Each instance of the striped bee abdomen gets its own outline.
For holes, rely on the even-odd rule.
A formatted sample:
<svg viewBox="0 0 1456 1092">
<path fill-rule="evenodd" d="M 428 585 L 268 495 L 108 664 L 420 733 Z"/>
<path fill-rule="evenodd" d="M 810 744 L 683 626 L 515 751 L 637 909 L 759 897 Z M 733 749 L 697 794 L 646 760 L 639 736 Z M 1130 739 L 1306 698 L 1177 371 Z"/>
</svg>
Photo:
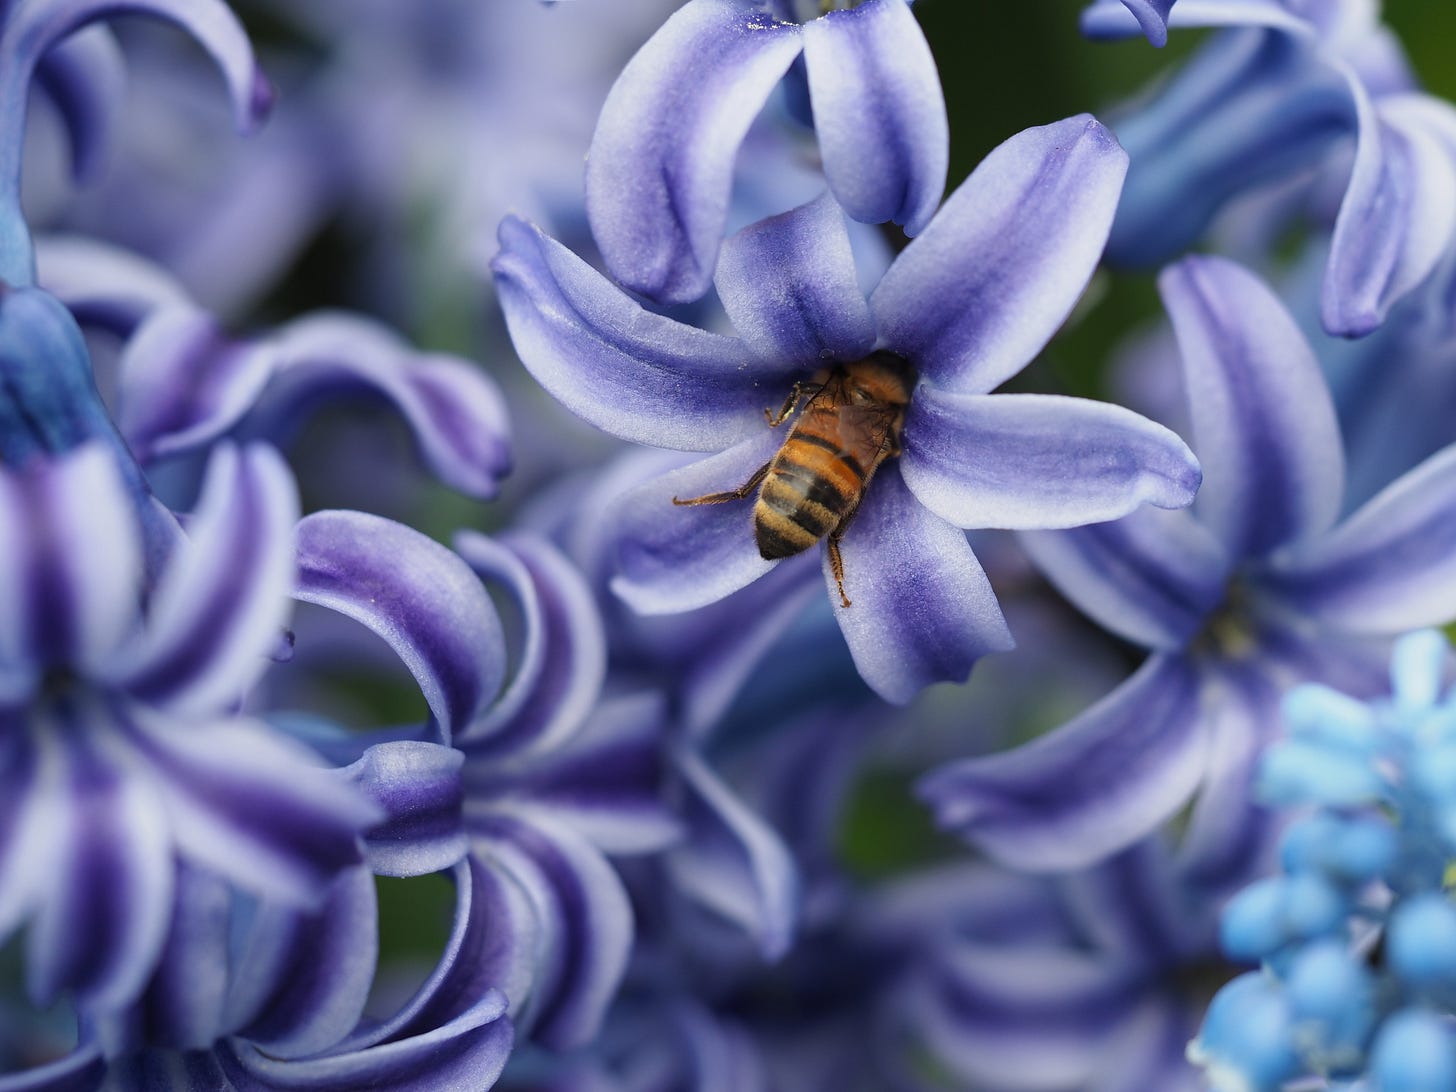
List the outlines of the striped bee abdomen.
<svg viewBox="0 0 1456 1092">
<path fill-rule="evenodd" d="M 798 423 L 770 465 L 754 510 L 755 537 L 761 557 L 770 560 L 791 557 L 808 549 L 833 530 L 854 506 L 864 487 L 865 471 L 857 458 L 813 429 L 815 415 L 811 413 Z"/>
</svg>

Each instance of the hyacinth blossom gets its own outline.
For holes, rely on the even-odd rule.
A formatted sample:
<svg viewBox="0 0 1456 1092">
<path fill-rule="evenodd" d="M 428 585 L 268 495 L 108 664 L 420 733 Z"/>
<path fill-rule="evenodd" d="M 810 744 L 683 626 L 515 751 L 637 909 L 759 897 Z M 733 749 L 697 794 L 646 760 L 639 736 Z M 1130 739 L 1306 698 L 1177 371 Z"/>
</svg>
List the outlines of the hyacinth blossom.
<svg viewBox="0 0 1456 1092">
<path fill-rule="evenodd" d="M 603 106 L 588 157 L 585 193 L 592 232 L 609 270 L 620 283 L 658 302 L 690 302 L 710 288 L 730 205 L 735 159 L 753 120 L 786 73 L 801 59 L 828 187 L 850 218 L 868 223 L 895 221 L 913 237 L 927 227 L 944 191 L 949 155 L 945 106 L 933 57 L 906 0 L 690 0 L 663 25 L 625 68 Z"/>
<path fill-rule="evenodd" d="M 1349 136 L 1356 138 L 1352 166 L 1344 158 L 1328 169 L 1346 173 L 1322 293 L 1322 323 L 1331 334 L 1360 337 L 1381 324 L 1394 303 L 1427 280 L 1452 246 L 1456 219 L 1456 111 L 1440 99 L 1418 92 L 1399 43 L 1379 19 L 1377 3 L 1327 0 L 1295 4 L 1279 0 L 1185 0 L 1171 12 L 1170 26 L 1225 28 L 1198 51 L 1151 100 L 1127 112 L 1115 128 L 1131 159 L 1126 191 L 1107 249 L 1110 261 L 1149 267 L 1174 257 L 1195 242 L 1229 200 L 1258 186 L 1316 172 Z M 1083 29 L 1093 37 L 1116 37 L 1137 32 L 1138 24 L 1117 0 L 1099 0 L 1083 12 Z"/>
<path fill-rule="evenodd" d="M 1282 304 L 1258 278 L 1226 259 L 1199 256 L 1165 270 L 1159 284 L 1180 350 L 1195 447 L 1207 471 L 1197 503 L 1185 513 L 1137 513 L 1120 521 L 1063 532 L 1023 534 L 1025 549 L 1060 592 L 1103 627 L 1151 652 L 1138 672 L 1080 717 L 1015 751 L 949 764 L 922 781 L 921 790 L 944 824 L 960 830 L 1001 860 L 1024 867 L 1051 869 L 1082 866 L 1133 842 L 1174 814 L 1203 786 L 1182 851 L 1214 875 L 1231 859 L 1257 853 L 1266 820 L 1248 798 L 1254 758 L 1278 727 L 1278 697 L 1292 682 L 1321 681 L 1369 691 L 1378 685 L 1384 652 L 1373 640 L 1451 617 L 1456 607 L 1456 447 L 1448 447 L 1414 468 L 1342 521 L 1343 457 L 1333 404 L 1313 353 Z"/>
<path fill-rule="evenodd" d="M 1456 704 L 1444 685 L 1451 653 L 1441 633 L 1427 630 L 1401 638 L 1391 660 L 1392 695 L 1365 703 L 1329 687 L 1307 686 L 1292 691 L 1283 703 L 1289 733 L 1269 750 L 1260 765 L 1260 795 L 1271 807 L 1316 809 L 1286 830 L 1282 847 L 1282 874 L 1258 881 L 1239 893 L 1222 916 L 1222 947 L 1237 962 L 1262 962 L 1263 970 L 1241 976 L 1218 993 L 1191 1051 L 1217 1089 L 1275 1092 L 1301 1077 L 1327 1079 L 1307 1086 L 1364 1089 L 1443 1089 L 1456 1085 L 1456 1038 L 1449 1023 L 1456 1004 L 1456 911 L 1449 897 L 1449 863 L 1456 852 L 1456 800 L 1451 773 L 1456 733 Z"/>
<path fill-rule="evenodd" d="M 1064 527 L 1117 517 L 1145 501 L 1171 507 L 1189 504 L 1200 478 L 1197 463 L 1175 434 L 1117 406 L 1056 396 L 987 395 L 1037 353 L 1069 313 L 1097 262 L 1120 188 L 1126 158 L 1101 124 L 1086 114 L 1021 133 L 994 150 L 891 266 L 867 301 L 856 280 L 843 217 L 830 196 L 751 226 L 726 242 L 715 283 L 739 337 L 710 334 L 650 313 L 557 242 L 518 219 L 505 220 L 493 269 L 513 340 L 528 369 L 561 403 L 599 427 L 637 443 L 722 453 L 664 476 L 621 499 L 615 533 L 621 572 L 613 588 L 638 612 L 653 614 L 686 611 L 716 601 L 766 574 L 776 563 L 760 557 L 747 504 L 674 507 L 673 499 L 732 489 L 751 478 L 784 441 L 764 416 L 827 364 L 888 355 L 918 377 L 903 426 L 903 454 L 876 473 L 841 544 L 846 594 L 855 604 L 836 613 L 863 678 L 884 697 L 904 703 L 929 682 L 964 678 L 977 657 L 1011 645 L 999 606 L 959 527 Z M 840 597 L 830 556 L 823 567 L 832 596 Z"/>
</svg>

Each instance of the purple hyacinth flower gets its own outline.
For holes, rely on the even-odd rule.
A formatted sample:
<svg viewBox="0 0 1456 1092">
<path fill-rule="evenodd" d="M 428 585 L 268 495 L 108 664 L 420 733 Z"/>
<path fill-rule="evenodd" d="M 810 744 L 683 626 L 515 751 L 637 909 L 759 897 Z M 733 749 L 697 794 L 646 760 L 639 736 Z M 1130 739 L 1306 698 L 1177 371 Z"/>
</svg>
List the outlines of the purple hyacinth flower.
<svg viewBox="0 0 1456 1092">
<path fill-rule="evenodd" d="M 272 90 L 257 67 L 246 33 L 222 0 L 19 0 L 0 12 L 0 117 L 6 119 L 0 141 L 0 280 L 15 286 L 34 283 L 34 262 L 30 237 L 20 206 L 21 165 L 28 94 L 36 73 L 56 75 L 56 62 L 45 60 L 54 47 L 84 26 L 127 13 L 145 13 L 178 24 L 211 54 L 227 81 L 239 129 L 247 131 L 258 125 L 272 104 Z M 78 108 L 95 107 L 99 97 L 87 76 L 74 70 L 77 65 L 98 60 L 105 66 L 95 78 L 102 79 L 115 66 L 110 56 L 94 47 L 79 49 L 68 46 L 70 70 L 65 73 L 66 85 L 79 90 L 72 98 Z M 81 147 L 87 148 L 97 139 L 86 130 L 95 124 L 95 108 L 72 118 L 72 130 L 82 132 Z"/>
<path fill-rule="evenodd" d="M 1051 869 L 1083 866 L 1130 844 L 1179 810 L 1202 786 L 1182 852 L 1207 878 L 1225 872 L 1266 840 L 1269 822 L 1249 801 L 1255 756 L 1278 727 L 1278 699 L 1292 682 L 1325 681 L 1359 692 L 1377 691 L 1383 683 L 1384 637 L 1456 614 L 1456 489 L 1456 448 L 1446 448 L 1397 480 L 1340 523 L 1344 461 L 1333 405 L 1312 351 L 1277 298 L 1255 276 L 1223 258 L 1191 258 L 1165 271 L 1159 284 L 1178 339 L 1195 443 L 1208 469 L 1198 501 L 1188 513 L 1141 512 L 1121 521 L 1056 534 L 1040 532 L 1021 536 L 1029 554 L 1062 593 L 1104 628 L 1151 651 L 1138 673 L 1075 720 L 1018 750 L 944 766 L 920 785 L 941 821 L 1017 867 Z"/>
<path fill-rule="evenodd" d="M 693 497 L 742 485 L 773 456 L 784 435 L 766 426 L 763 413 L 823 369 L 878 356 L 917 376 L 904 421 L 902 454 L 878 471 L 842 541 L 846 594 L 855 604 L 836 613 L 863 677 L 885 697 L 903 703 L 930 682 L 964 679 L 978 656 L 1011 646 L 997 602 L 960 527 L 1051 528 L 1114 518 L 1145 502 L 1172 507 L 1189 504 L 1200 478 L 1197 463 L 1175 434 L 1119 407 L 1065 397 L 987 394 L 1026 364 L 1051 337 L 1077 299 L 1097 262 L 1118 196 L 1126 158 L 1105 128 L 1086 114 L 1021 133 L 993 152 L 887 271 L 867 301 L 858 286 L 841 213 L 829 197 L 751 226 L 726 243 L 715 284 L 739 337 L 707 333 L 648 312 L 561 245 L 518 219 L 505 220 L 494 270 L 513 341 L 529 370 L 560 402 L 604 430 L 644 444 L 720 453 L 662 477 L 624 497 L 615 516 L 620 572 L 614 588 L 639 613 L 674 613 L 709 604 L 765 575 L 777 563 L 760 556 L 747 503 L 676 507 L 672 497 Z M 823 570 L 836 603 L 836 582 L 827 558 Z"/>
<path fill-rule="evenodd" d="M 945 106 L 933 57 L 906 0 L 839 0 L 806 13 L 808 5 L 780 0 L 689 0 L 627 65 L 605 102 L 589 154 L 586 179 L 587 206 L 593 234 L 609 270 L 622 284 L 660 302 L 689 302 L 710 288 L 728 213 L 735 158 L 752 121 L 790 67 L 802 56 L 825 173 L 834 196 L 852 218 L 869 223 L 894 221 L 916 236 L 929 224 L 944 191 L 949 152 Z"/>
<path fill-rule="evenodd" d="M 1169 25 L 1224 27 L 1148 103 L 1129 112 L 1115 127 L 1131 158 L 1126 193 L 1107 248 L 1110 260 L 1145 267 L 1169 260 L 1193 244 L 1232 198 L 1272 182 L 1322 170 L 1333 176 L 1343 193 L 1324 281 L 1322 316 L 1325 329 L 1339 336 L 1361 336 L 1381 325 L 1392 305 L 1428 278 L 1451 245 L 1456 219 L 1456 111 L 1440 100 L 1417 92 L 1398 42 L 1378 18 L 1378 5 L 1324 0 L 1295 6 L 1278 0 L 1189 0 L 1172 11 Z M 1093 37 L 1116 37 L 1138 32 L 1138 24 L 1118 0 L 1098 0 L 1083 13 L 1083 27 Z M 1353 165 L 1341 152 L 1354 137 Z"/>
</svg>

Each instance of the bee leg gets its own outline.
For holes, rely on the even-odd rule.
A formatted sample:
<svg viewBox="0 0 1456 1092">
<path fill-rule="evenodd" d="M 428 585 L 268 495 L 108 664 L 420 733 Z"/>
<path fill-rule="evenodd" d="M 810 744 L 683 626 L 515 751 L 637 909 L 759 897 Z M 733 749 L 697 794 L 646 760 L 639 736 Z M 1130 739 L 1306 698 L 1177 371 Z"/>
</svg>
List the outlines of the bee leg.
<svg viewBox="0 0 1456 1092">
<path fill-rule="evenodd" d="M 786 420 L 794 411 L 805 392 L 804 386 L 797 381 L 793 386 L 789 395 L 776 416 L 766 407 L 763 412 L 766 420 L 771 428 L 776 428 Z"/>
<path fill-rule="evenodd" d="M 691 506 L 713 504 L 745 499 L 759 486 L 767 474 L 770 463 L 765 463 L 741 486 L 734 490 L 703 495 L 695 498 L 681 499 L 675 496 L 671 499 L 675 506 Z"/>
<path fill-rule="evenodd" d="M 844 567 L 839 542 L 842 532 L 839 527 L 829 537 L 827 543 L 827 551 L 832 572 L 834 576 L 843 609 L 852 606 L 852 601 L 847 597 L 844 587 Z"/>
</svg>

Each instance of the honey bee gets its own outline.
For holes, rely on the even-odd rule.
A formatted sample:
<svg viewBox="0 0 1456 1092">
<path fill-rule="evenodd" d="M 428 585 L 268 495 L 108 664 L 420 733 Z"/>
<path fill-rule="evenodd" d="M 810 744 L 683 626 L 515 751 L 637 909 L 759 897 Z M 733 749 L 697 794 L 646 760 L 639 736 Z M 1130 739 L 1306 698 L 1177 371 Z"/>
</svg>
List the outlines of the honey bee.
<svg viewBox="0 0 1456 1092">
<path fill-rule="evenodd" d="M 797 383 L 777 415 L 764 410 L 770 428 L 780 426 L 807 396 L 807 401 L 776 455 L 737 489 L 686 499 L 672 498 L 675 505 L 715 504 L 744 499 L 761 486 L 753 511 L 755 536 L 760 555 L 770 561 L 800 554 L 827 536 L 827 551 L 843 608 L 852 606 L 844 588 L 844 568 L 839 544 L 855 514 L 874 475 L 885 460 L 899 455 L 901 431 L 915 378 L 907 362 L 888 352 L 876 352 L 868 358 L 822 370 L 807 384 Z"/>
</svg>

